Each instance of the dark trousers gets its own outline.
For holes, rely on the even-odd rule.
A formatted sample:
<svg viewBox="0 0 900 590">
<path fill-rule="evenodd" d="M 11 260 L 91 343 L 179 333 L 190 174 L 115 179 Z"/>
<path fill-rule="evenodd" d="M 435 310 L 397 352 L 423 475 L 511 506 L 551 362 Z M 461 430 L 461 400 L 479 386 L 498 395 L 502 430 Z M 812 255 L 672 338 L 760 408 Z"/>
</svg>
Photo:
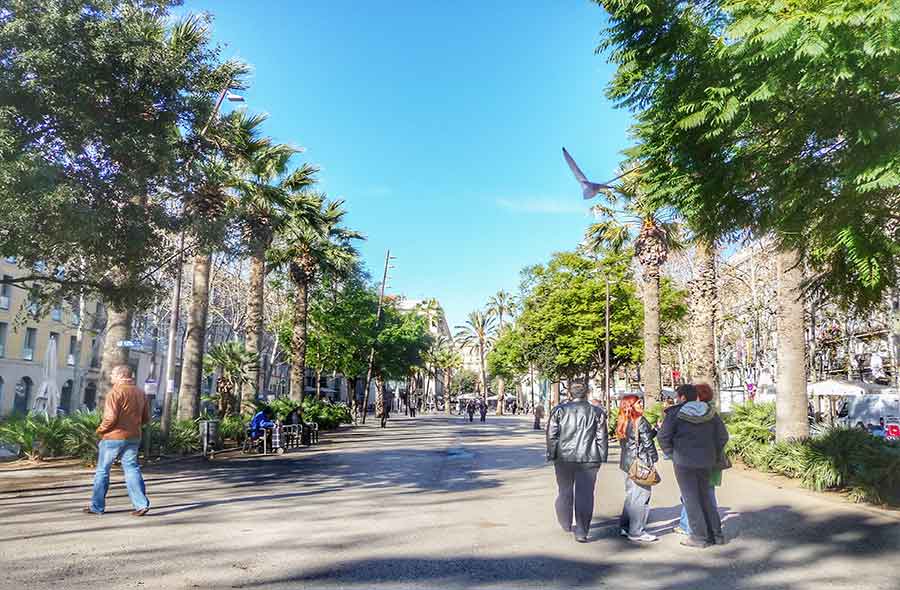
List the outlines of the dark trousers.
<svg viewBox="0 0 900 590">
<path fill-rule="evenodd" d="M 722 529 L 720 517 L 709 493 L 711 469 L 688 468 L 675 465 L 674 470 L 688 518 L 691 529 L 691 537 L 700 541 L 714 542 L 716 537 L 722 537 Z"/>
<path fill-rule="evenodd" d="M 481 422 L 485 422 L 486 420 L 486 414 L 481 414 L 480 416 L 480 420 Z"/>
<path fill-rule="evenodd" d="M 570 530 L 572 524 L 573 510 L 575 521 L 575 533 L 579 536 L 587 536 L 592 521 L 594 505 L 594 493 L 599 465 L 591 463 L 570 463 L 557 461 L 554 465 L 558 489 L 558 494 L 555 504 L 556 513 L 560 526 L 565 530 Z"/>
</svg>

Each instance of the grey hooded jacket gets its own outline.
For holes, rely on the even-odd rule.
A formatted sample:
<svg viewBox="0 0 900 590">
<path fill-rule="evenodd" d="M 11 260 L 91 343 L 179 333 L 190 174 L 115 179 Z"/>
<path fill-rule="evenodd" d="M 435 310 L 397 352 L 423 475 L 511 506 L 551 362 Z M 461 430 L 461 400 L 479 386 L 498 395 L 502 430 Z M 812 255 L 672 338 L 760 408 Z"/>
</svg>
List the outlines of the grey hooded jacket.
<svg viewBox="0 0 900 590">
<path fill-rule="evenodd" d="M 667 409 L 663 423 L 658 433 L 657 439 L 664 454 L 671 457 L 676 465 L 681 467 L 705 469 L 714 467 L 721 456 L 729 437 L 725 425 L 714 406 L 701 401 L 694 401 L 676 405 Z"/>
</svg>

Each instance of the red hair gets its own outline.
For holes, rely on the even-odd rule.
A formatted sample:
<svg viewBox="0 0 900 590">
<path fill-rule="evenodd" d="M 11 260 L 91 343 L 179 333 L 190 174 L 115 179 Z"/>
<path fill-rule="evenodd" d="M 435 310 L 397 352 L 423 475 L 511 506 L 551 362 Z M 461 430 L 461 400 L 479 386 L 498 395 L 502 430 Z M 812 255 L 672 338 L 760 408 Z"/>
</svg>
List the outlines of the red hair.
<svg viewBox="0 0 900 590">
<path fill-rule="evenodd" d="M 627 438 L 627 426 L 630 421 L 636 422 L 643 416 L 643 411 L 636 407 L 637 402 L 642 400 L 638 396 L 632 395 L 628 395 L 622 398 L 617 419 L 616 432 L 616 437 L 620 440 Z"/>
<path fill-rule="evenodd" d="M 699 383 L 694 386 L 698 394 L 697 398 L 699 402 L 700 401 L 710 403 L 714 398 L 714 392 L 711 386 L 707 384 L 703 383 Z"/>
</svg>

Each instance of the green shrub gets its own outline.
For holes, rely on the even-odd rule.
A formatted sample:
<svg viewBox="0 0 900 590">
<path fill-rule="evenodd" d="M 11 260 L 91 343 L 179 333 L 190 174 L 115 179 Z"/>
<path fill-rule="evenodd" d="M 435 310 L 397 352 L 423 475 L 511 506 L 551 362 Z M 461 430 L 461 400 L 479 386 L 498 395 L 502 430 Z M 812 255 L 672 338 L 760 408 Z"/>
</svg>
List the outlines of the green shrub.
<svg viewBox="0 0 900 590">
<path fill-rule="evenodd" d="M 200 451 L 200 440 L 198 423 L 194 420 L 182 420 L 174 422 L 171 426 L 169 437 L 164 447 L 167 452 L 182 454 L 192 454 Z"/>
<path fill-rule="evenodd" d="M 35 460 L 66 455 L 66 436 L 69 430 L 69 422 L 67 417 L 49 417 L 41 412 L 22 416 L 15 416 L 8 419 L 0 425 L 0 442 L 16 445 L 20 446 L 20 455 Z"/>
<path fill-rule="evenodd" d="M 312 397 L 306 397 L 301 403 L 286 397 L 280 397 L 267 404 L 256 403 L 254 407 L 254 413 L 268 406 L 272 410 L 274 419 L 284 421 L 291 412 L 297 408 L 301 409 L 304 422 L 317 424 L 321 430 L 328 430 L 333 429 L 340 425 L 353 422 L 350 410 L 345 404 L 335 403 L 328 400 L 318 400 Z"/>
<path fill-rule="evenodd" d="M 220 420 L 219 427 L 219 433 L 221 438 L 234 440 L 239 442 L 243 440 L 246 434 L 247 424 L 238 416 L 226 416 Z"/>
<path fill-rule="evenodd" d="M 100 412 L 79 410 L 68 417 L 68 430 L 65 437 L 65 446 L 66 454 L 77 458 L 86 463 L 93 463 L 96 459 L 99 436 L 95 433 L 101 422 Z"/>
</svg>

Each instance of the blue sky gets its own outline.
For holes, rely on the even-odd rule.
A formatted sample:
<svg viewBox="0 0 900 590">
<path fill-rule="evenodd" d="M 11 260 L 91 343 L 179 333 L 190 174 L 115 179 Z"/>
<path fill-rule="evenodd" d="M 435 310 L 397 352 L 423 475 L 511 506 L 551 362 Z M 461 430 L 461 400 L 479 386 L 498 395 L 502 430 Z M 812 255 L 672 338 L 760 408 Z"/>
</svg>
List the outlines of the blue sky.
<svg viewBox="0 0 900 590">
<path fill-rule="evenodd" d="M 379 276 L 386 248 L 396 256 L 388 291 L 414 298 L 437 297 L 445 308 L 451 328 L 500 288 L 517 292 L 521 267 L 547 260 L 552 252 L 575 247 L 590 220 L 579 190 L 559 152 L 564 144 L 591 178 L 602 182 L 613 175 L 627 141 L 628 113 L 612 108 L 603 91 L 614 70 L 594 51 L 606 19 L 603 10 L 588 0 L 464 0 L 456 2 L 397 0 L 378 2 L 363 0 L 186 0 L 183 11 L 212 13 L 215 40 L 224 45 L 223 57 L 242 59 L 252 65 L 251 87 L 245 94 L 249 109 L 271 114 L 265 131 L 277 139 L 307 148 L 304 159 L 321 166 L 321 190 L 347 200 L 348 225 L 368 235 L 361 249 L 371 273 Z"/>
</svg>

